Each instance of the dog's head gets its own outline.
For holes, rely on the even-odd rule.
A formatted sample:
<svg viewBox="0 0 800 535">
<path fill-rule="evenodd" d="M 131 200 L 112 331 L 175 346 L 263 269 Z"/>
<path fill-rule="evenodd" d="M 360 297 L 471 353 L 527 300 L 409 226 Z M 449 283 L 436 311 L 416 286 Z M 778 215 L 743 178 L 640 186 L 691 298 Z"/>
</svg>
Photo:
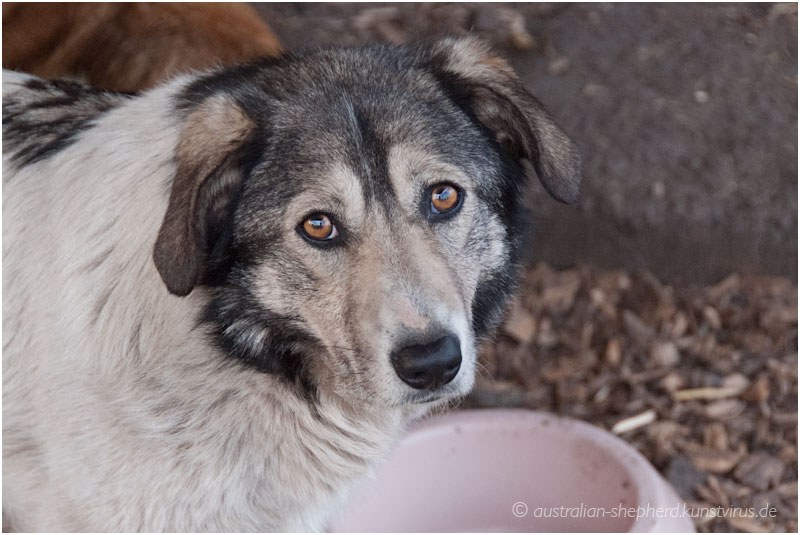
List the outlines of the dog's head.
<svg viewBox="0 0 800 535">
<path fill-rule="evenodd" d="M 514 286 L 520 249 L 531 224 L 521 203 L 535 173 L 554 198 L 568 203 L 577 199 L 581 164 L 575 147 L 505 63 L 474 39 L 444 40 L 426 48 L 386 47 L 324 51 L 235 67 L 200 78 L 181 93 L 178 105 L 185 123 L 176 156 L 177 169 L 168 209 L 155 248 L 154 261 L 170 292 L 185 296 L 197 285 L 212 286 L 213 296 L 206 318 L 222 347 L 235 358 L 290 380 L 308 392 L 324 390 L 351 399 L 395 406 L 441 400 L 466 393 L 473 385 L 477 341 L 492 328 Z"/>
</svg>

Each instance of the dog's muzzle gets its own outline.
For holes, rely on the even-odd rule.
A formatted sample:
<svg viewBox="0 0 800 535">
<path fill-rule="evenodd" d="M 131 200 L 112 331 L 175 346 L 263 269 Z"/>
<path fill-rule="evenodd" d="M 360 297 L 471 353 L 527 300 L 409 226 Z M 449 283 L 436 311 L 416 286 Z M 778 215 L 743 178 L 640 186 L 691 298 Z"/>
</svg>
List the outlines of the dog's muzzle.
<svg viewBox="0 0 800 535">
<path fill-rule="evenodd" d="M 430 390 L 446 384 L 455 378 L 461 366 L 462 359 L 459 340 L 455 335 L 448 334 L 430 342 L 412 344 L 401 347 L 391 353 L 390 360 L 396 372 L 402 381 L 416 389 L 421 390 L 425 389 Z"/>
</svg>

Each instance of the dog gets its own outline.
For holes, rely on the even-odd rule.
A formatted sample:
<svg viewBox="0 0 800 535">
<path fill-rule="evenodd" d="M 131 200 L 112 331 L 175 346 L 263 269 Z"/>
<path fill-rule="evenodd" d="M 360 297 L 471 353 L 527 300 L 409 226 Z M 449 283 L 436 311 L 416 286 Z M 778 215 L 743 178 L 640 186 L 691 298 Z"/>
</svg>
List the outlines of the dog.
<svg viewBox="0 0 800 535">
<path fill-rule="evenodd" d="M 69 77 L 80 79 L 95 87 L 118 91 L 135 91 L 149 88 L 172 76 L 200 69 L 249 61 L 258 57 L 278 55 L 282 50 L 278 39 L 253 8 L 245 3 L 3 3 L 3 67 L 21 71 L 47 78 Z"/>
<path fill-rule="evenodd" d="M 477 39 L 448 38 L 422 46 L 389 46 L 309 51 L 176 78 L 140 95 L 108 93 L 74 83 L 5 72 L 3 83 L 3 333 L 3 515 L 8 527 L 24 531 L 317 531 L 343 506 L 351 489 L 385 459 L 409 422 L 468 393 L 474 382 L 477 345 L 497 323 L 514 288 L 532 219 L 524 199 L 536 176 L 555 200 L 574 203 L 579 196 L 580 158 L 576 147 L 504 62 Z"/>
</svg>

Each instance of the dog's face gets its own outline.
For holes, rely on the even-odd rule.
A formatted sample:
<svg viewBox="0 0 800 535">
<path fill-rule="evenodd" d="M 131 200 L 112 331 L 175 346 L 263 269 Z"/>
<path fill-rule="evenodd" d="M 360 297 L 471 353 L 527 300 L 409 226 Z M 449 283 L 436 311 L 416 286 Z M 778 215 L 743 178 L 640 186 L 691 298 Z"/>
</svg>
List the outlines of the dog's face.
<svg viewBox="0 0 800 535">
<path fill-rule="evenodd" d="M 514 285 L 518 257 L 529 222 L 521 201 L 534 166 L 546 188 L 559 200 L 572 201 L 577 197 L 580 164 L 575 148 L 504 64 L 473 40 L 447 40 L 428 48 L 381 47 L 316 53 L 234 68 L 198 80 L 181 97 L 185 126 L 176 157 L 178 167 L 169 206 L 155 249 L 154 260 L 170 291 L 183 296 L 199 284 L 213 287 L 214 295 L 206 317 L 218 342 L 229 354 L 268 373 L 280 374 L 311 394 L 324 390 L 349 400 L 395 406 L 439 401 L 467 393 L 474 381 L 477 342 L 494 324 Z"/>
</svg>

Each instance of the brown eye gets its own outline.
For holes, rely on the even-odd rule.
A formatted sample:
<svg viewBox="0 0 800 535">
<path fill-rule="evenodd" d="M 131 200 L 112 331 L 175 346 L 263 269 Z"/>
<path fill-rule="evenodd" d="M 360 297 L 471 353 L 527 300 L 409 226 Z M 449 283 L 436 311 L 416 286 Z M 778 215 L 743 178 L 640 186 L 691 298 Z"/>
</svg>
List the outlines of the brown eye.
<svg viewBox="0 0 800 535">
<path fill-rule="evenodd" d="M 338 232 L 330 217 L 320 213 L 309 216 L 302 224 L 302 229 L 305 235 L 312 240 L 321 241 L 330 240 L 338 236 Z"/>
<path fill-rule="evenodd" d="M 444 213 L 450 211 L 458 204 L 459 198 L 459 192 L 454 186 L 447 184 L 442 184 L 434 187 L 431 193 L 431 208 L 433 213 Z"/>
</svg>

